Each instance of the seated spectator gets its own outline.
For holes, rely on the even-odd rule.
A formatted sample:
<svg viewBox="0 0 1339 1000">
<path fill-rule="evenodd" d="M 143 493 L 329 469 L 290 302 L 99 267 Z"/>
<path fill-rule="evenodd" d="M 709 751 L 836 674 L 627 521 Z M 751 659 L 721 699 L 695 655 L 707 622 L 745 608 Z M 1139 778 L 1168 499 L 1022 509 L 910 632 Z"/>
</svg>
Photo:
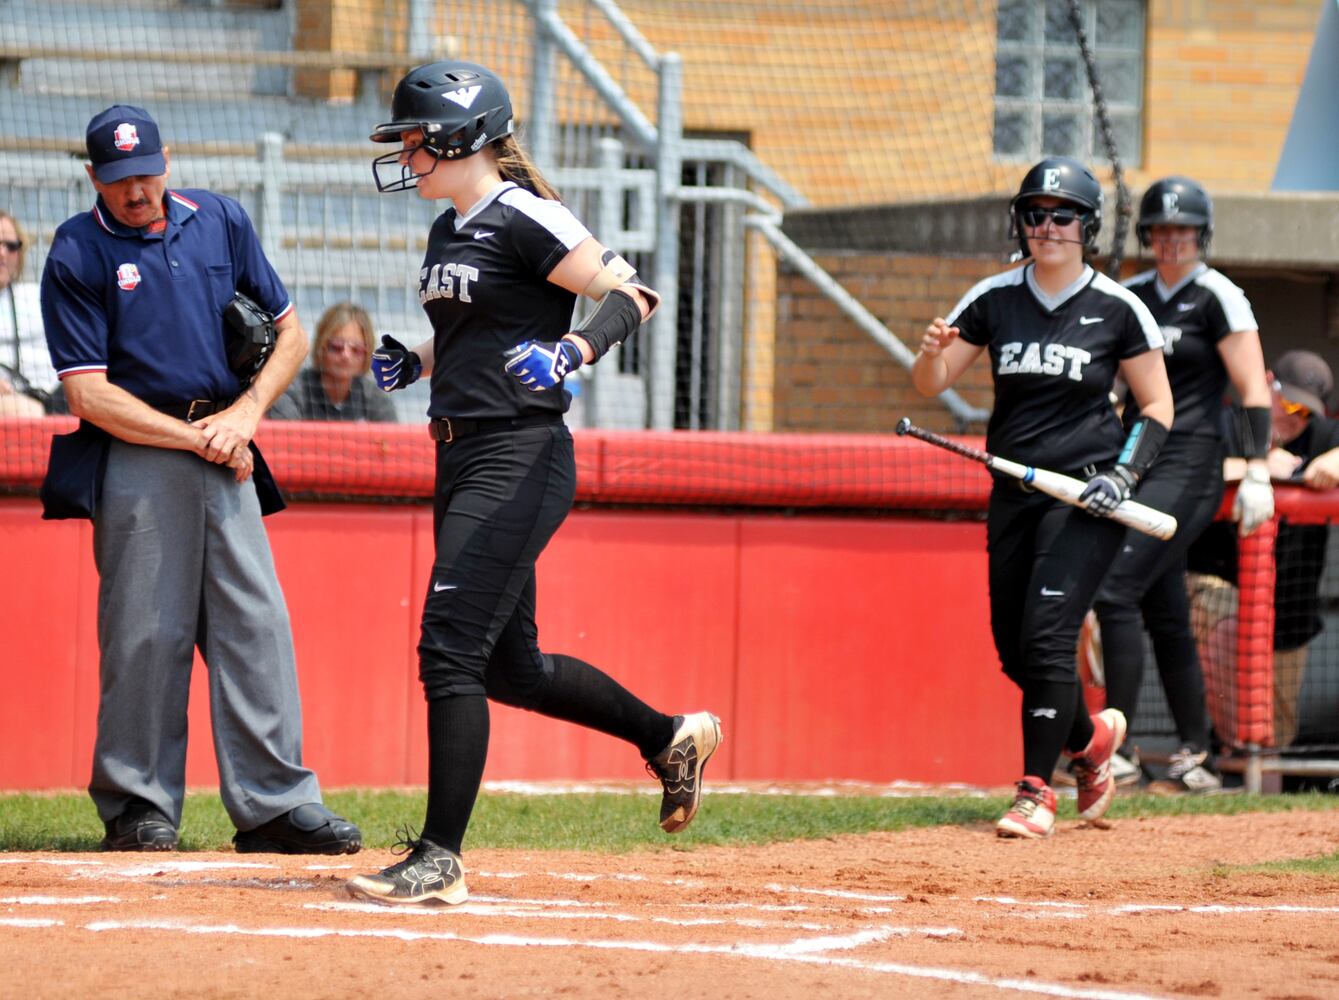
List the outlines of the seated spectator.
<svg viewBox="0 0 1339 1000">
<path fill-rule="evenodd" d="M 328 308 L 319 319 L 314 337 L 311 366 L 302 370 L 268 413 L 271 419 L 304 420 L 394 422 L 396 417 L 394 404 L 368 377 L 374 340 L 371 318 L 364 309 L 349 301 Z"/>
<path fill-rule="evenodd" d="M 7 212 L 0 211 L 0 416 L 40 416 L 49 411 L 52 397 L 58 386 L 58 379 L 50 361 L 41 320 L 38 283 L 22 281 L 27 240 L 16 219 Z"/>
<path fill-rule="evenodd" d="M 1322 629 L 1319 588 L 1324 569 L 1328 526 L 1291 524 L 1282 517 L 1275 546 L 1275 605 L 1273 695 L 1274 746 L 1287 747 L 1297 734 L 1299 696 L 1310 642 Z M 1275 482 L 1302 484 L 1315 490 L 1339 487 L 1339 422 L 1326 416 L 1326 401 L 1334 386 L 1329 364 L 1311 351 L 1288 351 L 1276 361 L 1269 375 L 1273 399 L 1272 427 L 1273 445 L 1267 460 Z M 1236 537 L 1231 524 L 1216 522 L 1191 549 L 1187 581 L 1192 604 L 1192 624 L 1204 661 L 1210 711 L 1219 732 L 1231 732 L 1234 716 L 1234 684 L 1237 607 L 1236 577 L 1237 567 Z M 1245 459 L 1229 457 L 1224 462 L 1224 478 L 1230 482 L 1242 479 Z"/>
</svg>

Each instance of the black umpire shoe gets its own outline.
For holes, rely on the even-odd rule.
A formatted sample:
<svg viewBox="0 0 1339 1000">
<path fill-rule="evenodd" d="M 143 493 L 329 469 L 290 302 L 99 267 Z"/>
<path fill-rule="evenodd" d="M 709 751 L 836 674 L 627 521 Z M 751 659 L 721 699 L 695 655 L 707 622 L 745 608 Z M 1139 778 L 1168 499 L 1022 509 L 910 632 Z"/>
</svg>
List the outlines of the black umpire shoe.
<svg viewBox="0 0 1339 1000">
<path fill-rule="evenodd" d="M 299 806 L 249 831 L 240 831 L 234 835 L 233 842 L 238 853 L 320 854 L 328 855 L 353 854 L 361 849 L 361 832 L 357 826 L 333 814 L 320 803 L 308 803 Z"/>
<path fill-rule="evenodd" d="M 142 800 L 134 800 L 120 815 L 104 823 L 106 834 L 99 847 L 104 851 L 174 851 L 178 845 L 178 833 L 169 820 L 153 806 Z"/>
</svg>

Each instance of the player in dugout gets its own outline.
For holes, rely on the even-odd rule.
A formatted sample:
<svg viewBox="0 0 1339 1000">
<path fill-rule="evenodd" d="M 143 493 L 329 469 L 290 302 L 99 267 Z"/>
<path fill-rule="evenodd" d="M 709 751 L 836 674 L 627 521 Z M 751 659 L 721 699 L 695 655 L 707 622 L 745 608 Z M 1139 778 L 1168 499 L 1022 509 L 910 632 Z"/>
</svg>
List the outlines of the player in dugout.
<svg viewBox="0 0 1339 1000">
<path fill-rule="evenodd" d="M 536 560 L 566 517 L 575 497 L 576 477 L 572 437 L 562 418 L 571 401 L 563 383 L 583 364 L 593 364 L 637 330 L 660 301 L 621 257 L 605 249 L 563 204 L 514 138 L 512 102 L 501 80 L 482 65 L 445 60 L 417 67 L 399 81 L 392 98 L 391 121 L 376 127 L 371 140 L 400 146 L 373 161 L 378 188 L 383 191 L 417 190 L 420 198 L 452 202 L 432 225 L 419 281 L 420 297 L 434 336 L 410 349 L 385 335 L 373 358 L 373 373 L 385 391 L 401 389 L 424 375 L 431 378 L 429 434 L 436 443 L 435 558 L 422 612 L 418 668 L 428 706 L 428 803 L 421 835 L 403 834 L 404 860 L 347 884 L 352 895 L 387 903 L 461 903 L 468 897 L 460 853 L 481 782 L 490 735 L 489 699 L 579 724 L 632 743 L 662 786 L 660 827 L 671 834 L 687 827 L 699 808 L 703 768 L 722 741 L 719 720 L 709 712 L 669 716 L 645 704 L 608 675 L 573 656 L 541 652 L 536 623 Z M 597 614 L 618 604 L 613 591 L 564 595 Z M 581 293 L 599 303 L 577 329 L 570 324 Z"/>
<path fill-rule="evenodd" d="M 1178 735 L 1165 775 L 1150 786 L 1150 791 L 1204 793 L 1222 789 L 1210 752 L 1210 727 L 1202 668 L 1192 630 L 1185 578 L 1188 549 L 1214 518 L 1224 496 L 1222 403 L 1229 381 L 1244 405 L 1236 411 L 1247 468 L 1235 496 L 1233 513 L 1243 537 L 1274 515 L 1273 494 L 1266 457 L 1271 441 L 1271 398 L 1256 319 L 1243 291 L 1203 260 L 1213 233 L 1213 206 L 1207 191 L 1191 178 L 1172 176 L 1153 182 L 1141 199 L 1137 228 L 1140 244 L 1151 251 L 1156 266 L 1125 282 L 1159 321 L 1176 416 L 1165 445 L 1140 487 L 1140 501 L 1176 516 L 1178 531 L 1167 541 L 1129 530 L 1093 605 L 1100 625 L 1107 705 L 1118 709 L 1132 722 L 1144 673 L 1145 626 Z M 1141 770 L 1136 749 L 1126 746 L 1112 760 L 1117 784 L 1137 783 Z M 1138 403 L 1128 403 L 1122 412 L 1127 427 L 1139 417 Z"/>
<path fill-rule="evenodd" d="M 997 475 L 990 495 L 986 527 L 992 634 L 1004 673 L 1021 689 L 1022 767 L 1014 801 L 995 828 L 1000 837 L 1044 838 L 1053 834 L 1058 801 L 1048 781 L 1063 751 L 1074 756 L 1078 815 L 1089 822 L 1105 815 L 1115 791 L 1109 760 L 1125 736 L 1125 718 L 1114 708 L 1089 716 L 1076 670 L 1075 649 L 1083 619 L 1126 531 L 1109 516 L 1133 491 L 1156 457 L 1173 419 L 1173 402 L 1162 353 L 1163 337 L 1147 308 L 1129 291 L 1093 269 L 1088 261 L 1101 226 L 1104 194 L 1089 168 L 1070 158 L 1052 156 L 1029 168 L 1009 209 L 1011 232 L 1027 262 L 975 284 L 945 318 L 935 318 L 926 330 L 913 367 L 913 383 L 925 396 L 937 395 L 955 383 L 984 350 L 989 352 L 995 397 L 985 445 L 992 454 L 1087 480 L 1078 508 Z M 1108 398 L 1118 373 L 1130 388 L 1142 415 L 1126 433 Z"/>
</svg>

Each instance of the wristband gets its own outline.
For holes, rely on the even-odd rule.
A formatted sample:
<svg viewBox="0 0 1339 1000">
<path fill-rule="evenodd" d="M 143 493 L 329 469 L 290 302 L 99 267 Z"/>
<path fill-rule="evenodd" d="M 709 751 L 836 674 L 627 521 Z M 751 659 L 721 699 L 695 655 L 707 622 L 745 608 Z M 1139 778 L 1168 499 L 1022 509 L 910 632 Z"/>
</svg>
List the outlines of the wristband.
<svg viewBox="0 0 1339 1000">
<path fill-rule="evenodd" d="M 1242 455 L 1249 459 L 1266 457 L 1271 443 L 1272 421 L 1272 411 L 1270 407 L 1243 407 L 1239 412 L 1239 426 L 1242 443 Z"/>
<path fill-rule="evenodd" d="M 1152 465 L 1166 440 L 1169 430 L 1158 421 L 1141 416 L 1132 425 L 1117 462 L 1132 474 L 1137 481 L 1143 477 Z"/>
</svg>

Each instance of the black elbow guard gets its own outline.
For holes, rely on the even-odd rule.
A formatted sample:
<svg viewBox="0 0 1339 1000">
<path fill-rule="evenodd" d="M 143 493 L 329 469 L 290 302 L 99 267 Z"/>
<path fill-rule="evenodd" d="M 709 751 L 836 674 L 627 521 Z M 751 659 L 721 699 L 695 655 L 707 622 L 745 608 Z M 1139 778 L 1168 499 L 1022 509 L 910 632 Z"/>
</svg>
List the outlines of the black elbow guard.
<svg viewBox="0 0 1339 1000">
<path fill-rule="evenodd" d="M 1136 481 L 1142 478 L 1153 464 L 1167 438 L 1169 430 L 1158 421 L 1140 416 L 1131 427 L 1117 463 L 1134 475 Z"/>
<path fill-rule="evenodd" d="M 634 296 L 620 289 L 614 289 L 606 294 L 594 310 L 574 332 L 590 344 L 595 356 L 592 362 L 600 360 L 614 345 L 623 343 L 641 324 L 643 319 L 640 307 Z"/>
<path fill-rule="evenodd" d="M 1271 443 L 1272 427 L 1272 411 L 1270 407 L 1245 407 L 1240 410 L 1239 427 L 1242 444 L 1242 457 L 1249 459 L 1257 459 L 1266 457 Z"/>
</svg>

